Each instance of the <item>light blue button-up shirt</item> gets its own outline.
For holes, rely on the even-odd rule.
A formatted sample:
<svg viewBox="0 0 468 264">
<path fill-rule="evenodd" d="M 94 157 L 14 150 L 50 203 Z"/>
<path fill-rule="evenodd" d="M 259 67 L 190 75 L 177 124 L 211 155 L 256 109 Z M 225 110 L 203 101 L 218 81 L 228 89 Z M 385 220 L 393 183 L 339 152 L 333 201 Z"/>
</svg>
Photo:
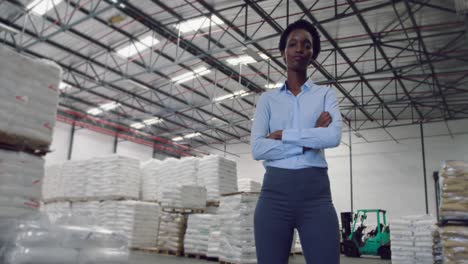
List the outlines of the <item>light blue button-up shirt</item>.
<svg viewBox="0 0 468 264">
<path fill-rule="evenodd" d="M 292 169 L 298 169 L 310 167 L 319 167 L 324 168 L 328 167 L 324 154 L 324 149 L 338 146 L 341 140 L 342 120 L 335 90 L 327 87 L 316 85 L 309 79 L 301 88 L 301 92 L 295 97 L 284 84 L 281 88 L 263 93 L 258 100 L 251 134 L 251 147 L 253 158 L 257 160 L 264 160 L 264 166 Z M 323 111 L 330 112 L 332 123 L 326 128 L 315 128 L 316 121 Z M 267 135 L 278 130 L 283 130 L 282 140 L 267 139 Z M 303 147 L 311 148 L 311 150 L 303 151 Z"/>
</svg>

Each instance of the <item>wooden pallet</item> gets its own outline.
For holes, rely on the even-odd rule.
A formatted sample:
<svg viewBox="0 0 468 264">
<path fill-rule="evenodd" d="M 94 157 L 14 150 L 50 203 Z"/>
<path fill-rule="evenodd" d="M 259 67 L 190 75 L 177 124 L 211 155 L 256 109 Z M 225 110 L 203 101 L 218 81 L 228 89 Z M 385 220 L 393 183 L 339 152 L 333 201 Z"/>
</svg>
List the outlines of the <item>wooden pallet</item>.
<svg viewBox="0 0 468 264">
<path fill-rule="evenodd" d="M 51 151 L 49 149 L 49 144 L 44 143 L 40 143 L 34 142 L 30 140 L 21 138 L 22 137 L 17 137 L 11 136 L 0 131 L 0 149 L 8 150 L 18 152 L 25 152 L 33 155 L 40 156 L 44 156 Z"/>
<path fill-rule="evenodd" d="M 183 251 L 164 250 L 160 250 L 158 249 L 156 253 L 163 255 L 174 256 L 180 256 L 178 257 L 184 256 Z"/>
<path fill-rule="evenodd" d="M 113 201 L 136 201 L 137 199 L 133 197 L 113 196 L 104 196 L 102 197 L 97 197 L 77 198 L 61 198 L 47 199 L 42 202 L 45 204 L 61 202 L 92 202 Z"/>
<path fill-rule="evenodd" d="M 158 253 L 159 249 L 157 248 L 149 248 L 135 247 L 131 247 L 130 249 L 135 251 L 139 251 L 147 253 Z"/>
<path fill-rule="evenodd" d="M 442 227 L 445 226 L 451 225 L 458 226 L 468 226 L 468 220 L 466 219 L 449 219 L 451 218 L 446 219 L 442 218 L 439 222 L 438 225 Z"/>
<path fill-rule="evenodd" d="M 220 203 L 220 201 L 207 201 L 206 206 L 209 207 L 219 207 Z"/>
<path fill-rule="evenodd" d="M 184 256 L 188 258 L 200 259 L 210 261 L 216 261 L 216 262 L 220 260 L 216 257 L 207 257 L 206 255 L 196 254 L 189 253 L 185 253 Z"/>
<path fill-rule="evenodd" d="M 229 196 L 244 194 L 253 194 L 257 195 L 261 193 L 259 192 L 234 192 L 232 193 L 227 193 L 222 195 L 220 195 L 224 197 Z"/>
<path fill-rule="evenodd" d="M 162 210 L 163 212 L 174 213 L 180 213 L 184 214 L 193 213 L 204 213 L 205 211 L 205 209 L 201 209 L 187 208 L 179 208 L 167 207 L 163 207 Z"/>
</svg>

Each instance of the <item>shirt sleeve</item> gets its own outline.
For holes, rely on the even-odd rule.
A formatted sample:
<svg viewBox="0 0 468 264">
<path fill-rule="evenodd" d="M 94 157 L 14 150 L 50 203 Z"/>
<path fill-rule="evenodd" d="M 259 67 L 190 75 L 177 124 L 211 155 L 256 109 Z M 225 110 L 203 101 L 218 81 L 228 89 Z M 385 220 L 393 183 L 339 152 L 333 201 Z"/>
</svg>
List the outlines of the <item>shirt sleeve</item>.
<svg viewBox="0 0 468 264">
<path fill-rule="evenodd" d="M 325 95 L 325 111 L 330 113 L 332 120 L 331 124 L 326 128 L 313 128 L 291 129 L 287 129 L 283 131 L 282 139 L 283 143 L 293 144 L 298 146 L 307 147 L 314 149 L 319 149 L 332 148 L 338 146 L 341 140 L 342 122 L 341 112 L 340 112 L 336 93 L 333 89 L 329 89 Z"/>
<path fill-rule="evenodd" d="M 267 134 L 271 132 L 269 130 L 270 110 L 267 102 L 267 98 L 264 93 L 260 97 L 257 103 L 251 134 L 251 147 L 252 155 L 255 160 L 275 160 L 284 159 L 289 157 L 303 154 L 303 147 L 292 144 L 285 143 L 280 140 L 275 140 L 266 138 Z"/>
</svg>

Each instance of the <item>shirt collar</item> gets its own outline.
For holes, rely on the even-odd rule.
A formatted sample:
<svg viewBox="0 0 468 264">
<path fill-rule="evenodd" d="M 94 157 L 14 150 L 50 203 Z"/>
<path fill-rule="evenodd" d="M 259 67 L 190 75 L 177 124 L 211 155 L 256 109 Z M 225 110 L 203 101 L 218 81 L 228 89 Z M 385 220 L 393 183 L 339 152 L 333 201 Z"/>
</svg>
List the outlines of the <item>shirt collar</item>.
<svg viewBox="0 0 468 264">
<path fill-rule="evenodd" d="M 314 85 L 314 83 L 309 77 L 306 82 L 301 86 L 301 91 L 310 91 Z M 282 86 L 279 91 L 282 92 L 286 92 L 287 90 L 287 89 L 286 80 Z"/>
</svg>

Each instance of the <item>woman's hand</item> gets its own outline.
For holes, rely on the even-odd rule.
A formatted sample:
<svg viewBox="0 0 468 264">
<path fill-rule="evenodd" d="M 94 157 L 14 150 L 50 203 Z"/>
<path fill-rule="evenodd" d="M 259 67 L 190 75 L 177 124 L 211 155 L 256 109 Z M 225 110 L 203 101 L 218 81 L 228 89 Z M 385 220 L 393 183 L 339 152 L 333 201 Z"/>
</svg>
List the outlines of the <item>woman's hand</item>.
<svg viewBox="0 0 468 264">
<path fill-rule="evenodd" d="M 272 133 L 267 136 L 268 139 L 281 140 L 282 140 L 282 132 L 284 131 L 280 130 L 278 130 Z"/>
<path fill-rule="evenodd" d="M 315 128 L 321 127 L 325 128 L 329 126 L 331 124 L 332 120 L 332 119 L 329 113 L 327 112 L 322 112 L 320 116 L 316 122 Z"/>
</svg>

